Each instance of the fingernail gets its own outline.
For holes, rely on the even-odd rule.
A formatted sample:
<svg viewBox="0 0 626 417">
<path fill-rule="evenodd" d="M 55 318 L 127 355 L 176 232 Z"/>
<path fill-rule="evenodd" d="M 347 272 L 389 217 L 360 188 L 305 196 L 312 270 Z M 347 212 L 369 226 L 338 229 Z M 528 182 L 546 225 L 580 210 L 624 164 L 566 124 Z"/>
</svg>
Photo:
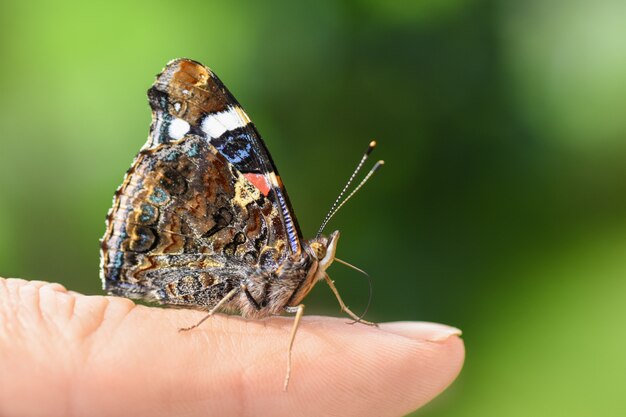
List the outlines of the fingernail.
<svg viewBox="0 0 626 417">
<path fill-rule="evenodd" d="M 380 328 L 385 331 L 413 339 L 434 342 L 442 342 L 453 336 L 459 336 L 463 333 L 460 329 L 442 324 L 427 322 L 394 322 L 390 323 L 384 323 L 380 324 Z"/>
</svg>

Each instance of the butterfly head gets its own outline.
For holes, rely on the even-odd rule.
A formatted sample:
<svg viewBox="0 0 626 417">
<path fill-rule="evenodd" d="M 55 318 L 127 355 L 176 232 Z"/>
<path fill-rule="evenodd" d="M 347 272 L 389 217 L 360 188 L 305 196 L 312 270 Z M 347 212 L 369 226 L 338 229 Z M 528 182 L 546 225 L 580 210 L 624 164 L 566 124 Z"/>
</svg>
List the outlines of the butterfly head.
<svg viewBox="0 0 626 417">
<path fill-rule="evenodd" d="M 320 279 L 323 275 L 324 271 L 330 266 L 335 258 L 336 247 L 339 236 L 340 236 L 339 231 L 336 231 L 327 236 L 322 235 L 313 239 L 309 242 L 309 246 L 318 262 L 318 273 Z"/>
</svg>

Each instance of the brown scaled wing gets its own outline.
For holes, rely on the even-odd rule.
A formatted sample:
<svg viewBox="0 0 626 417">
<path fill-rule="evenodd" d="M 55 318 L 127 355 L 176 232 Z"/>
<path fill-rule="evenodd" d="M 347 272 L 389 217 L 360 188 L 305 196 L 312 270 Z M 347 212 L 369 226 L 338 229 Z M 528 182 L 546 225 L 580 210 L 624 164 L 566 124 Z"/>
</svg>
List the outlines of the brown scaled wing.
<svg viewBox="0 0 626 417">
<path fill-rule="evenodd" d="M 251 274 L 274 271 L 288 253 L 286 237 L 274 234 L 282 220 L 278 209 L 252 185 L 206 139 L 189 133 L 180 140 L 163 144 L 140 152 L 122 184 L 115 194 L 113 206 L 107 218 L 107 230 L 102 242 L 102 271 L 105 288 L 109 292 L 127 297 L 157 300 L 164 304 L 210 309 L 229 291 Z"/>
</svg>

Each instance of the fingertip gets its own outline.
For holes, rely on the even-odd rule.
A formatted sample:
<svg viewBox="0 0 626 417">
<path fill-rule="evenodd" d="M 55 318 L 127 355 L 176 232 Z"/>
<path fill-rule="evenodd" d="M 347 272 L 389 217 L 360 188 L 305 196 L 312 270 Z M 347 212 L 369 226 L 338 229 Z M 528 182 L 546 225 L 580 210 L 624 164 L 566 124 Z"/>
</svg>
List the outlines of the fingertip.
<svg viewBox="0 0 626 417">
<path fill-rule="evenodd" d="M 450 326 L 442 324 L 430 322 L 416 322 L 405 321 L 401 322 L 395 322 L 383 323 L 379 325 L 380 329 L 392 333 L 413 339 L 430 341 L 434 342 L 445 341 L 452 336 L 461 336 L 462 332 L 460 329 Z"/>
<path fill-rule="evenodd" d="M 345 328 L 337 327 L 334 335 L 326 325 L 323 342 L 315 346 L 308 336 L 299 342 L 308 344 L 293 351 L 296 358 L 304 356 L 308 362 L 295 367 L 293 381 L 295 394 L 308 396 L 312 411 L 318 406 L 318 412 L 333 410 L 342 415 L 367 416 L 391 416 L 404 415 L 422 406 L 437 396 L 453 382 L 461 371 L 464 360 L 464 344 L 460 336 L 460 330 L 448 326 L 432 323 L 403 322 L 382 324 L 379 329 L 369 327 L 353 332 L 346 332 Z M 327 395 L 332 386 L 332 396 Z"/>
<path fill-rule="evenodd" d="M 301 415 L 306 416 L 331 415 L 354 416 L 394 416 L 405 415 L 432 400 L 454 381 L 462 367 L 464 359 L 464 345 L 458 329 L 433 323 L 385 323 L 378 328 L 360 325 L 347 326 L 345 320 L 311 316 L 303 319 L 292 352 L 293 367 L 288 393 L 283 393 L 282 384 L 285 376 L 289 327 L 288 320 L 274 319 L 268 320 L 262 332 L 249 333 L 238 339 L 240 349 L 239 361 L 247 364 L 245 397 L 250 409 L 261 410 L 273 409 L 275 416 Z M 254 346 L 255 354 L 245 353 L 250 346 Z M 271 337 L 264 336 L 270 330 Z"/>
<path fill-rule="evenodd" d="M 439 395 L 443 391 L 454 382 L 461 372 L 465 359 L 465 347 L 463 339 L 457 335 L 452 335 L 445 340 L 430 343 L 437 344 L 438 364 L 438 369 L 433 374 L 433 385 L 431 393 L 432 395 L 424 404 Z M 423 404 L 414 407 L 417 408 Z"/>
</svg>

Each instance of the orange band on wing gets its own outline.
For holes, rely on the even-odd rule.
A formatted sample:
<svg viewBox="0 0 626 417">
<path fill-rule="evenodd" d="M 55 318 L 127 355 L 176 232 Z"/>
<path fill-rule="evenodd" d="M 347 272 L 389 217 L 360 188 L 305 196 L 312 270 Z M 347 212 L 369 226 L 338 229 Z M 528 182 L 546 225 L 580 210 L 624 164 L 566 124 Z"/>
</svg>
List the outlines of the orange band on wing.
<svg viewBox="0 0 626 417">
<path fill-rule="evenodd" d="M 269 184 L 266 176 L 262 174 L 248 173 L 244 173 L 244 177 L 251 183 L 265 196 L 267 196 L 270 190 L 270 184 Z"/>
</svg>

